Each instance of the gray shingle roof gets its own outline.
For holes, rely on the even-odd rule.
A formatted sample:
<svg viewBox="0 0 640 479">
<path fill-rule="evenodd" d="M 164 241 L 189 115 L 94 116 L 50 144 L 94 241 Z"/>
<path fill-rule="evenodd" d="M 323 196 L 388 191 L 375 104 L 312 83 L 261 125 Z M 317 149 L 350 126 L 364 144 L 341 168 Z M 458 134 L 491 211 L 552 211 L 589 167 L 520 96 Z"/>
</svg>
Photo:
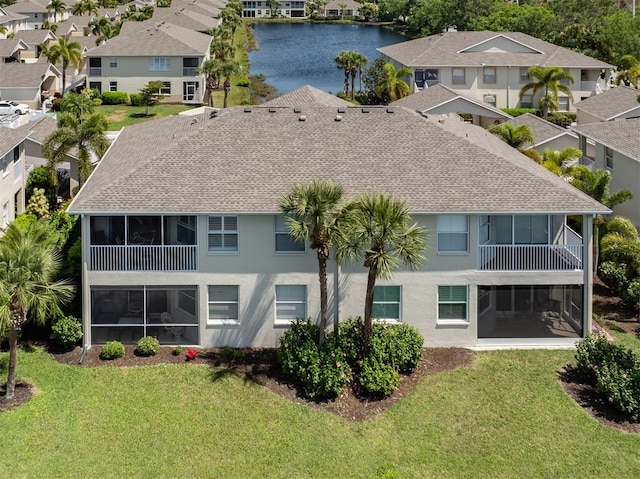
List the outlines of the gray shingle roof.
<svg viewBox="0 0 640 479">
<path fill-rule="evenodd" d="M 505 65 L 518 66 L 529 66 L 536 64 L 543 66 L 559 66 L 565 68 L 571 67 L 610 68 L 611 65 L 584 55 L 519 32 L 463 31 L 434 35 L 384 47 L 378 49 L 382 54 L 399 62 L 404 65 L 417 67 L 424 66 L 482 66 L 483 64 L 495 66 Z M 479 51 L 460 53 L 460 51 L 489 40 L 498 36 L 533 49 L 525 53 L 513 53 L 490 51 Z M 537 51 L 542 53 L 533 53 Z"/>
<path fill-rule="evenodd" d="M 87 53 L 87 57 L 118 56 L 141 56 L 160 55 L 171 56 L 194 55 L 205 55 L 208 51 L 211 37 L 207 35 L 165 22 L 146 21 L 144 22 L 125 22 L 122 27 L 120 35 L 111 39 L 102 45 L 91 50 Z"/>
<path fill-rule="evenodd" d="M 0 68 L 0 88 L 18 88 L 22 87 L 33 88 L 39 86 L 43 80 L 50 67 L 49 63 L 18 63 L 14 62 L 12 63 L 2 64 L 2 68 Z"/>
<path fill-rule="evenodd" d="M 155 213 L 242 212 L 271 213 L 278 211 L 278 198 L 289 190 L 292 184 L 319 179 L 330 179 L 343 185 L 348 195 L 366 192 L 385 192 L 407 200 L 415 212 L 533 212 L 584 213 L 609 212 L 604 207 L 482 129 L 450 119 L 434 121 L 405 108 L 369 107 L 349 107 L 336 122 L 337 107 L 309 107 L 304 109 L 305 121 L 291 108 L 258 107 L 235 107 L 220 111 L 216 117 L 170 118 L 125 128 L 76 198 L 69 212 L 142 212 Z"/>
<path fill-rule="evenodd" d="M 636 89 L 624 86 L 620 86 L 573 104 L 577 110 L 581 110 L 585 112 L 607 121 L 617 117 L 632 110 L 638 110 L 640 115 L 640 104 L 636 101 L 640 91 Z"/>
<path fill-rule="evenodd" d="M 511 116 L 490 105 L 460 93 L 442 84 L 437 84 L 427 88 L 391 103 L 390 105 L 406 107 L 421 112 L 426 113 L 431 109 L 457 99 L 471 103 L 476 106 L 487 110 L 487 113 L 492 112 L 496 117 L 503 118 L 511 118 Z M 456 111 L 465 111 L 457 109 Z"/>
<path fill-rule="evenodd" d="M 315 88 L 311 86 L 307 85 L 291 92 L 280 96 L 263 104 L 267 106 L 275 106 L 298 107 L 307 106 L 328 106 L 343 107 L 352 106 L 352 104 L 335 96 Z"/>
<path fill-rule="evenodd" d="M 179 10 L 168 8 L 157 8 L 154 10 L 153 21 L 164 22 L 179 26 L 186 29 L 201 32 L 207 31 L 218 25 L 218 20 L 210 16 L 199 13 L 183 8 Z"/>
<path fill-rule="evenodd" d="M 0 127 L 0 157 L 2 157 L 9 152 L 23 141 L 29 134 L 29 132 L 23 130 L 4 127 Z"/>
<path fill-rule="evenodd" d="M 530 113 L 526 113 L 508 121 L 508 123 L 514 126 L 526 125 L 530 127 L 535 141 L 535 145 L 545 142 L 560 135 L 565 134 L 572 136 L 577 136 L 572 131 L 554 124 Z"/>
<path fill-rule="evenodd" d="M 13 39 L 0 39 L 0 58 L 6 58 L 11 57 L 16 51 L 20 50 L 24 50 L 28 48 L 26 44 L 20 40 L 15 38 Z"/>
<path fill-rule="evenodd" d="M 58 129 L 57 120 L 49 116 L 45 115 L 37 119 L 30 121 L 18 127 L 17 130 L 28 132 L 29 134 L 28 140 L 38 144 L 42 145 L 49 135 Z M 77 148 L 74 147 L 69 153 L 69 156 L 73 157 L 77 157 Z"/>
<path fill-rule="evenodd" d="M 15 4 L 3 7 L 7 12 L 26 13 L 48 13 L 46 7 L 49 3 L 48 1 L 30 0 L 18 0 Z"/>
<path fill-rule="evenodd" d="M 639 161 L 640 161 L 640 118 L 624 119 L 607 122 L 602 122 L 573 126 L 573 130 L 605 146 L 613 149 Z"/>
<path fill-rule="evenodd" d="M 14 38 L 20 39 L 29 45 L 37 45 L 44 42 L 48 37 L 54 40 L 57 38 L 55 34 L 49 30 L 43 29 L 37 30 L 20 30 L 15 33 Z"/>
</svg>

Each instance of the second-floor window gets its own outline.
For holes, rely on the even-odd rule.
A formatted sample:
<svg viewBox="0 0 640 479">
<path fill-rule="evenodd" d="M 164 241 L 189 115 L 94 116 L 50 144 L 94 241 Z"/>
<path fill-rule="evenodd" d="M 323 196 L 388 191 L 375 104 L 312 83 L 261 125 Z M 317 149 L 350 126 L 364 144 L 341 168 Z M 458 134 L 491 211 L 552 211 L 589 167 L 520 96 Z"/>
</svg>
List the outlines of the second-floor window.
<svg viewBox="0 0 640 479">
<path fill-rule="evenodd" d="M 118 64 L 117 58 L 111 58 L 109 64 L 110 68 L 117 68 Z"/>
<path fill-rule="evenodd" d="M 614 164 L 613 161 L 613 151 L 611 148 L 605 147 L 605 164 L 606 168 L 611 169 L 613 169 Z"/>
<path fill-rule="evenodd" d="M 484 67 L 483 72 L 483 79 L 484 83 L 496 83 L 496 68 L 494 67 Z"/>
<path fill-rule="evenodd" d="M 275 248 L 276 252 L 305 252 L 305 244 L 295 241 L 289 232 L 285 217 L 281 215 L 277 215 L 275 218 Z"/>
<path fill-rule="evenodd" d="M 154 57 L 149 59 L 149 71 L 170 71 L 171 67 L 171 63 L 170 58 L 166 57 Z"/>
<path fill-rule="evenodd" d="M 101 58 L 89 58 L 89 75 L 92 76 L 101 76 Z"/>
<path fill-rule="evenodd" d="M 520 78 L 520 83 L 527 83 L 529 79 L 528 76 L 528 68 L 526 67 L 520 67 L 520 72 L 519 70 Z"/>
<path fill-rule="evenodd" d="M 468 217 L 465 215 L 438 215 L 437 222 L 438 252 L 453 253 L 468 252 Z"/>
<path fill-rule="evenodd" d="M 452 83 L 455 84 L 465 84 L 465 69 L 463 68 L 453 68 L 452 71 Z"/>
<path fill-rule="evenodd" d="M 196 70 L 198 66 L 198 58 L 192 57 L 183 58 L 183 76 L 196 76 Z"/>
<path fill-rule="evenodd" d="M 208 252 L 238 252 L 238 216 L 221 216 L 209 216 L 208 221 Z"/>
</svg>

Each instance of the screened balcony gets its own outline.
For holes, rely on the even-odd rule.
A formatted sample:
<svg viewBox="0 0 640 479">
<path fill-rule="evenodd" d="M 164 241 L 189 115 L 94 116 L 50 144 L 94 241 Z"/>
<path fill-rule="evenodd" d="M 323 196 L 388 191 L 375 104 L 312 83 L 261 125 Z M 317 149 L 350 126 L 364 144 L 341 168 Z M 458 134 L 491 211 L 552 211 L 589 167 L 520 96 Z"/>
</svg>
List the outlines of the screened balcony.
<svg viewBox="0 0 640 479">
<path fill-rule="evenodd" d="M 92 216 L 90 220 L 90 248 L 89 269 L 95 271 L 194 271 L 198 270 L 197 259 L 197 218 L 193 216 Z"/>
<path fill-rule="evenodd" d="M 481 215 L 479 227 L 479 262 L 478 269 L 482 271 L 574 271 L 583 269 L 584 247 L 582 237 L 567 225 L 564 216 L 534 215 Z"/>
</svg>

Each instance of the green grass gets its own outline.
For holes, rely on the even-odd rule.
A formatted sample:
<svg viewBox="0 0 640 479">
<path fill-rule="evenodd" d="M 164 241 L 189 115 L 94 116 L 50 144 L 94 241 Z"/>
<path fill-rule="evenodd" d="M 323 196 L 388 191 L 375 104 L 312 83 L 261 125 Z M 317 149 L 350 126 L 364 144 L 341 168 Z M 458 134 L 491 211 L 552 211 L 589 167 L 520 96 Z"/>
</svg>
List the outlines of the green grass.
<svg viewBox="0 0 640 479">
<path fill-rule="evenodd" d="M 128 105 L 103 105 L 96 107 L 95 112 L 106 115 L 109 120 L 109 130 L 115 131 L 119 130 L 123 127 L 142 122 L 177 114 L 183 111 L 194 108 L 188 105 L 161 104 L 156 106 L 149 108 L 149 116 L 145 116 L 145 107 L 135 107 Z"/>
<path fill-rule="evenodd" d="M 500 351 L 479 353 L 474 366 L 423 379 L 411 395 L 373 419 L 357 423 L 286 400 L 262 387 L 207 367 L 188 364 L 121 369 L 112 367 L 84 368 L 60 365 L 40 350 L 19 353 L 18 375 L 35 384 L 40 392 L 24 406 L 0 414 L 0 469 L 12 477 L 193 477 L 240 478 L 374 478 L 379 471 L 396 471 L 401 478 L 489 477 L 493 478 L 536 477 L 638 477 L 640 437 L 605 428 L 583 411 L 561 390 L 556 371 L 574 358 L 572 351 Z M 0 374 L 6 374 L 6 353 L 0 354 Z"/>
</svg>

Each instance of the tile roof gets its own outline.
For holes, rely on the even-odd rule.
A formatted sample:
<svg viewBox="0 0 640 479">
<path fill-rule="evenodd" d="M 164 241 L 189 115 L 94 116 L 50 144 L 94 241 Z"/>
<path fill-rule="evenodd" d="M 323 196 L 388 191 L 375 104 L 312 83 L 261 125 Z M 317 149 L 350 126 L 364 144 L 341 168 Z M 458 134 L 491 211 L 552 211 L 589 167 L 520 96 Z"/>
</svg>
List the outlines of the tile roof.
<svg viewBox="0 0 640 479">
<path fill-rule="evenodd" d="M 584 213 L 609 212 L 604 207 L 481 128 L 450 119 L 431 120 L 405 108 L 371 107 L 348 107 L 337 122 L 337 107 L 308 107 L 304 109 L 305 120 L 291 108 L 230 107 L 211 117 L 172 117 L 125 128 L 70 206 L 69 212 L 124 212 L 173 213 L 240 212 L 273 213 L 278 211 L 278 198 L 289 191 L 292 184 L 325 178 L 340 183 L 349 196 L 364 192 L 384 192 L 406 199 L 413 211 L 429 213 L 450 212 L 489 212 L 502 213 L 533 212 Z"/>
<path fill-rule="evenodd" d="M 29 132 L 18 129 L 11 128 L 5 127 L 0 127 L 0 158 L 9 152 L 23 141 L 29 134 Z"/>
<path fill-rule="evenodd" d="M 308 85 L 283 95 L 264 103 L 264 105 L 269 106 L 301 107 L 304 106 L 329 106 L 342 107 L 353 106 L 353 104 L 342 99 Z"/>
<path fill-rule="evenodd" d="M 87 57 L 118 56 L 139 56 L 162 55 L 168 56 L 203 55 L 208 52 L 211 37 L 207 35 L 165 22 L 146 21 L 142 22 L 125 22 L 122 27 L 120 35 L 111 39 L 102 45 L 92 49 L 87 53 Z"/>
<path fill-rule="evenodd" d="M 573 126 L 571 128 L 578 133 L 590 138 L 603 145 L 613 149 L 639 161 L 640 161 L 640 118 L 626 119 Z"/>
<path fill-rule="evenodd" d="M 496 108 L 490 105 L 460 93 L 442 84 L 437 84 L 427 88 L 391 103 L 390 105 L 406 107 L 426 114 L 429 110 L 455 100 L 459 99 L 465 102 L 471 103 L 491 113 L 495 116 L 501 118 L 511 118 L 511 116 Z M 456 111 L 465 111 L 457 109 Z"/>
<path fill-rule="evenodd" d="M 39 87 L 44 79 L 50 67 L 48 63 L 44 62 L 28 63 L 20 63 L 14 62 L 1 65 L 3 66 L 0 69 L 0 90 L 3 88 L 18 88 L 22 87 L 31 88 Z"/>
<path fill-rule="evenodd" d="M 529 66 L 536 64 L 543 66 L 559 66 L 565 68 L 610 68 L 612 65 L 572 51 L 519 32 L 463 31 L 449 32 L 416 39 L 384 47 L 378 49 L 382 54 L 397 61 L 406 66 L 416 67 L 427 66 L 481 66 L 485 64 L 495 66 L 505 65 L 510 66 Z M 524 51 L 531 47 L 527 53 L 522 52 L 518 53 L 495 51 L 477 51 L 461 53 L 461 51 L 490 40 L 495 37 L 513 42 L 519 49 Z"/>
<path fill-rule="evenodd" d="M 574 104 L 575 108 L 607 121 L 617 117 L 632 110 L 638 110 L 640 116 L 640 105 L 637 100 L 640 90 L 624 86 L 618 86 L 602 93 L 588 98 Z"/>
<path fill-rule="evenodd" d="M 528 113 L 516 117 L 506 122 L 515 127 L 525 124 L 530 127 L 535 141 L 535 145 L 537 145 L 564 134 L 576 137 L 575 133 L 570 130 L 552 123 L 530 113 Z"/>
</svg>

